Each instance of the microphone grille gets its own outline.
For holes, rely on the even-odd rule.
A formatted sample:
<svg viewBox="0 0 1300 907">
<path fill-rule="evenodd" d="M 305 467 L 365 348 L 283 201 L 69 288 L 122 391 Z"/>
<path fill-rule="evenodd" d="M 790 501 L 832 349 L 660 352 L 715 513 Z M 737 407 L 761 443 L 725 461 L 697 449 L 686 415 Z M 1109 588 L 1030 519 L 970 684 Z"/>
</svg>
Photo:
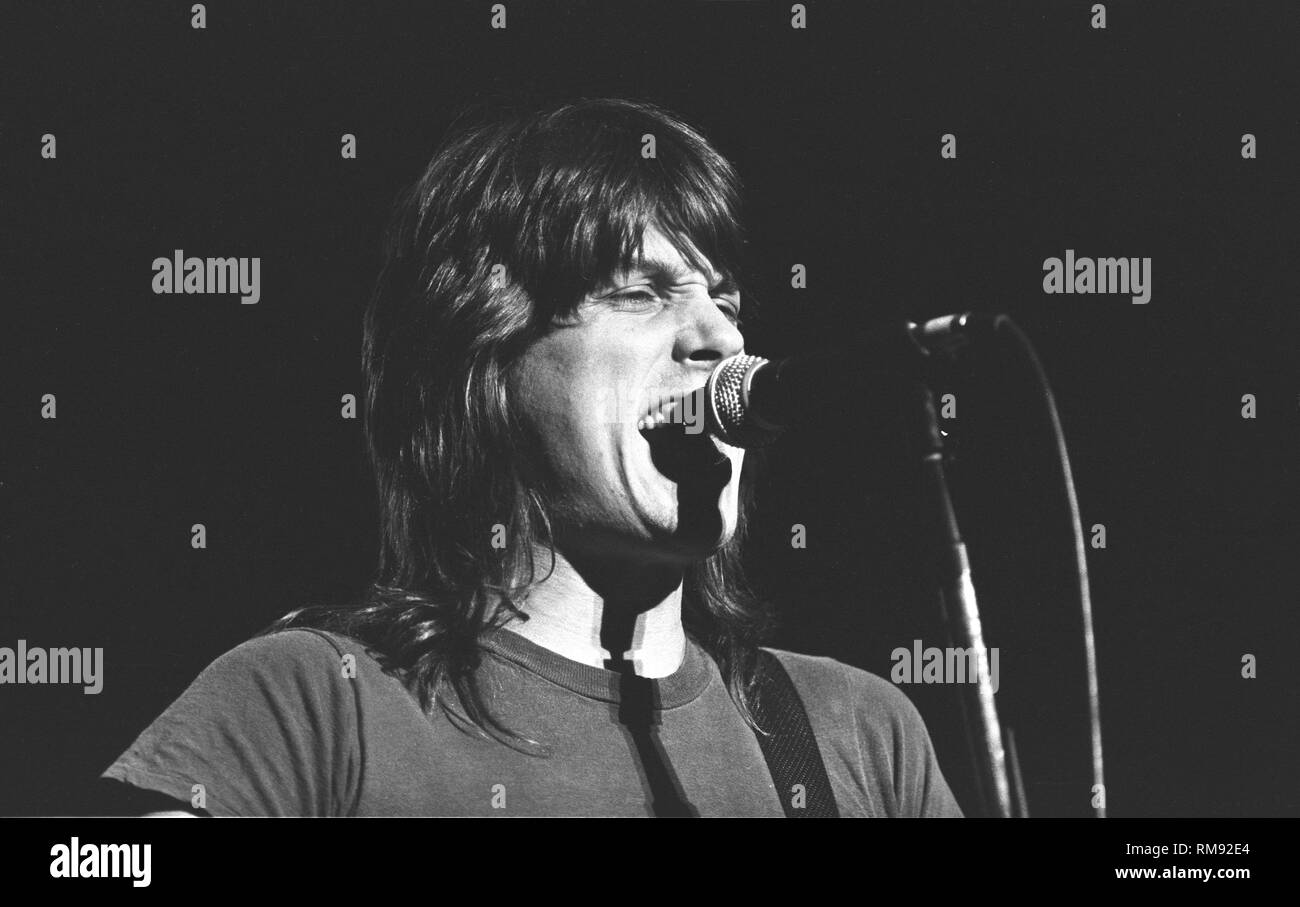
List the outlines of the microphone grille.
<svg viewBox="0 0 1300 907">
<path fill-rule="evenodd" d="M 715 432 L 722 441 L 733 446 L 744 447 L 760 446 L 772 440 L 774 435 L 770 430 L 756 424 L 749 416 L 749 379 L 755 369 L 769 361 L 761 357 L 739 353 L 719 363 L 710 375 L 708 386 L 709 413 Z"/>
</svg>

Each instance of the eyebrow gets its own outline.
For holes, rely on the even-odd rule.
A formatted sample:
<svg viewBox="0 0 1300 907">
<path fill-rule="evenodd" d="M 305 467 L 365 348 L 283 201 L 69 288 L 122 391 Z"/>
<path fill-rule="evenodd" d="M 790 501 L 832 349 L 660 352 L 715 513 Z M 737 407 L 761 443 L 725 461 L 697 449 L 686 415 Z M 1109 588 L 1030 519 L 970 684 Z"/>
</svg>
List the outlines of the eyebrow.
<svg viewBox="0 0 1300 907">
<path fill-rule="evenodd" d="M 622 277 L 630 277 L 638 274 L 650 277 L 678 281 L 693 275 L 696 271 L 677 262 L 652 257 L 640 260 L 634 267 L 618 271 L 613 276 L 614 281 Z M 739 293 L 739 286 L 735 279 L 729 275 L 715 273 L 709 280 L 709 292 Z"/>
</svg>

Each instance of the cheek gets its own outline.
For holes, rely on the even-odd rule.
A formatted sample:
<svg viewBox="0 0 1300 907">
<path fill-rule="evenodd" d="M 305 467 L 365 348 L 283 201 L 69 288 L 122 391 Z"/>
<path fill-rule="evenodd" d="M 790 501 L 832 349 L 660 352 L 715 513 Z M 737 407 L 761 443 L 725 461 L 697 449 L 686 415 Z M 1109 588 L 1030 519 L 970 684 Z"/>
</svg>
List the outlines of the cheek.
<svg viewBox="0 0 1300 907">
<path fill-rule="evenodd" d="M 532 386 L 520 390 L 521 413 L 547 451 L 554 457 L 580 460 L 595 457 L 594 445 L 611 432 L 613 419 L 604 411 L 608 408 L 605 400 L 578 376 L 567 381 L 551 380 L 534 382 Z"/>
<path fill-rule="evenodd" d="M 552 477 L 568 484 L 593 470 L 603 458 L 604 438 L 610 435 L 614 419 L 608 412 L 608 400 L 602 390 L 602 360 L 593 356 L 570 355 L 573 351 L 564 346 L 543 343 L 529 352 L 514 373 L 511 388 L 513 407 L 533 435 L 539 450 L 535 453 Z"/>
<path fill-rule="evenodd" d="M 516 410 L 524 420 L 535 427 L 545 439 L 564 425 L 574 407 L 573 397 L 585 378 L 576 369 L 572 357 L 565 355 L 564 348 L 548 337 L 539 341 L 524 354 L 514 371 L 511 390 L 514 398 Z"/>
<path fill-rule="evenodd" d="M 593 323 L 559 330 L 539 340 L 525 353 L 516 370 L 515 391 L 520 404 L 520 412 L 552 434 L 551 440 L 562 441 L 567 437 L 590 439 L 610 433 L 614 424 L 635 422 L 636 414 L 630 410 L 642 395 L 650 360 L 646 332 L 638 334 L 612 330 L 606 325 Z"/>
</svg>

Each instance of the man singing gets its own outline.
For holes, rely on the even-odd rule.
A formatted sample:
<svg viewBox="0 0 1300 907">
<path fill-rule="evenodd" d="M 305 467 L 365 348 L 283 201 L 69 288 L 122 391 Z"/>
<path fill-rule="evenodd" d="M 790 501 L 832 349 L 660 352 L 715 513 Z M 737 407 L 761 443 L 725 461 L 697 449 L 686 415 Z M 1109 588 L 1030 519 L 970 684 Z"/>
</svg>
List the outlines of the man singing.
<svg viewBox="0 0 1300 907">
<path fill-rule="evenodd" d="M 382 511 L 377 580 L 361 602 L 301 608 L 213 662 L 103 775 L 184 803 L 190 813 L 217 815 L 799 816 L 821 789 L 817 814 L 851 816 L 961 816 L 918 712 L 899 690 L 875 676 L 833 660 L 759 648 L 765 611 L 745 593 L 739 570 L 748 486 L 744 453 L 686 425 L 678 407 L 721 360 L 744 351 L 738 269 L 743 247 L 737 178 L 730 164 L 693 128 L 651 104 L 603 98 L 462 121 L 400 201 L 387 234 L 383 269 L 364 322 L 365 429 Z M 774 745 L 801 754 L 793 777 L 770 752 Z M 784 682 L 796 721 L 779 720 L 775 691 Z"/>
</svg>

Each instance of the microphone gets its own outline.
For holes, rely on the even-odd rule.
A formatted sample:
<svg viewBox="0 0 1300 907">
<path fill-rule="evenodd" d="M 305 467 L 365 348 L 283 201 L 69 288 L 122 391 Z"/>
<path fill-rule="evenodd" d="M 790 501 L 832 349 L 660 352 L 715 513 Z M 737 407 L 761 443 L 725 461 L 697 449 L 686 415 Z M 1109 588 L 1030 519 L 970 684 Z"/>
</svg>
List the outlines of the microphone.
<svg viewBox="0 0 1300 907">
<path fill-rule="evenodd" d="M 855 392 L 855 383 L 871 377 L 922 377 L 936 356 L 950 356 L 993 333 L 998 317 L 969 312 L 933 318 L 920 325 L 906 320 L 877 332 L 851 352 L 773 360 L 746 354 L 735 355 L 715 365 L 704 387 L 695 393 L 702 395 L 695 412 L 703 411 L 706 430 L 728 445 L 746 449 L 769 445 L 803 412 L 839 392 Z"/>
</svg>

